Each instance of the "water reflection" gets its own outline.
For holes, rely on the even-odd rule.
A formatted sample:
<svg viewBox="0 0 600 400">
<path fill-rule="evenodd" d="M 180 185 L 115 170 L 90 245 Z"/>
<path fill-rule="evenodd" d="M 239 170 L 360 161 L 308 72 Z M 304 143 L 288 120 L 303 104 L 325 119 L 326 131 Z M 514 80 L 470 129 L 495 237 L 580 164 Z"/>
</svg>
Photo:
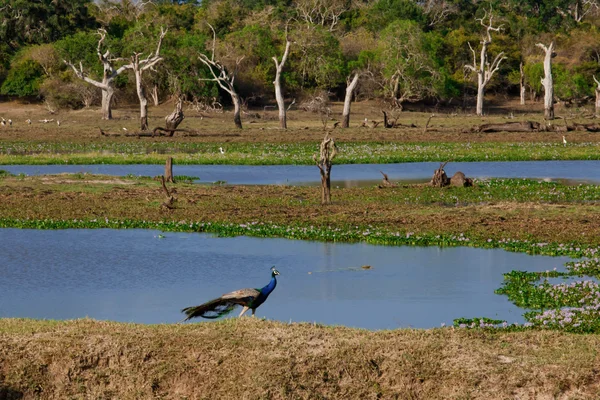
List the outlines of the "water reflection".
<svg viewBox="0 0 600 400">
<path fill-rule="evenodd" d="M 86 317 L 145 323 L 173 323 L 183 318 L 179 311 L 182 307 L 198 304 L 232 290 L 248 287 L 261 287 L 269 281 L 269 268 L 275 264 L 281 273 L 278 287 L 257 311 L 258 316 L 285 321 L 311 321 L 375 329 L 403 327 L 435 327 L 459 317 L 487 316 L 523 323 L 522 311 L 492 291 L 502 284 L 502 274 L 514 269 L 542 271 L 556 267 L 560 270 L 567 259 L 533 256 L 496 250 L 464 248 L 435 248 L 374 246 L 365 244 L 343 244 L 241 237 L 219 238 L 204 234 L 165 233 L 165 239 L 158 239 L 158 231 L 138 230 L 61 230 L 57 231 L 0 229 L 0 250 L 4 256 L 0 268 L 0 317 L 20 317 L 65 319 Z M 373 266 L 371 270 L 359 269 L 364 264 Z"/>
</svg>

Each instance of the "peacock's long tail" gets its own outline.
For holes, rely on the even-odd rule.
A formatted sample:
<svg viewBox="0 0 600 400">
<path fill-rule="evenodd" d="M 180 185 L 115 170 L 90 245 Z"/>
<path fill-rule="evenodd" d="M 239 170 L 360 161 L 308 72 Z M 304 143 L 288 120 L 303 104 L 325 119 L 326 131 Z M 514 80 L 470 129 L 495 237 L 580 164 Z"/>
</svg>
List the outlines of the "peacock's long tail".
<svg viewBox="0 0 600 400">
<path fill-rule="evenodd" d="M 230 299 L 225 299 L 221 298 L 214 299 L 201 305 L 188 307 L 181 310 L 186 314 L 186 318 L 183 321 L 189 320 L 193 318 L 200 317 L 210 319 L 215 319 L 223 316 L 231 312 L 238 304 Z"/>
</svg>

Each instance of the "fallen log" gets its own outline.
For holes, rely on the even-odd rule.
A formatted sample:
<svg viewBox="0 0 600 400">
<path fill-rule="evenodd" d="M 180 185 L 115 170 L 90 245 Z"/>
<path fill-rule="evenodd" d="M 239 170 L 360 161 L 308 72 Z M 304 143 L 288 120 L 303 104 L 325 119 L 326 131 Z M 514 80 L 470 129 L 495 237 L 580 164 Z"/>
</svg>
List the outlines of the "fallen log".
<svg viewBox="0 0 600 400">
<path fill-rule="evenodd" d="M 573 123 L 574 129 L 577 131 L 598 132 L 600 132 L 600 125 L 596 123 L 587 124 Z"/>
<path fill-rule="evenodd" d="M 485 133 L 498 132 L 534 132 L 540 130 L 540 124 L 536 122 L 530 121 L 524 121 L 520 122 L 516 122 L 496 123 L 484 124 L 477 126 L 472 129 L 475 132 Z"/>
</svg>

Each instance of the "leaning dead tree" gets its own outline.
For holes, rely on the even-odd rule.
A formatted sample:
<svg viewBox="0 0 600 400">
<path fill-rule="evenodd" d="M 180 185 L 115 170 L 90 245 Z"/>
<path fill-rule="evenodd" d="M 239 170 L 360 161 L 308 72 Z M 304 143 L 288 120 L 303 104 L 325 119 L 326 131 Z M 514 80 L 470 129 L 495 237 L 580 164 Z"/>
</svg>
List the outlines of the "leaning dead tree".
<svg viewBox="0 0 600 400">
<path fill-rule="evenodd" d="M 483 99 L 486 87 L 495 72 L 497 72 L 501 63 L 507 57 L 503 57 L 504 52 L 499 53 L 490 64 L 488 60 L 488 48 L 492 41 L 491 31 L 497 32 L 502 29 L 502 25 L 493 28 L 493 15 L 490 8 L 489 17 L 487 10 L 482 18 L 477 19 L 481 25 L 485 27 L 486 31 L 482 38 L 481 44 L 482 44 L 480 55 L 479 66 L 477 66 L 477 56 L 469 41 L 468 44 L 473 56 L 473 64 L 465 65 L 465 68 L 477 73 L 477 79 L 478 83 L 477 96 L 476 114 L 480 116 L 483 114 Z"/>
<path fill-rule="evenodd" d="M 594 75 L 593 78 L 597 86 L 596 85 L 595 92 L 595 114 L 598 118 L 600 115 L 600 82 Z"/>
<path fill-rule="evenodd" d="M 167 32 L 161 26 L 161 31 L 156 50 L 153 54 L 150 54 L 147 58 L 139 60 L 141 53 L 134 53 L 131 59 L 131 63 L 125 67 L 132 69 L 134 73 L 136 81 L 136 89 L 140 105 L 140 129 L 143 131 L 148 130 L 147 102 L 148 103 L 145 93 L 142 80 L 142 73 L 147 70 L 153 67 L 162 60 L 160 52 L 162 42 Z"/>
<path fill-rule="evenodd" d="M 555 44 L 553 40 L 550 45 L 546 46 L 541 43 L 537 43 L 536 46 L 541 48 L 545 52 L 544 63 L 544 69 L 545 77 L 541 78 L 541 82 L 544 87 L 544 118 L 547 120 L 554 120 L 553 91 L 552 63 L 552 59 L 557 54 L 554 52 Z"/>
<path fill-rule="evenodd" d="M 178 96 L 175 102 L 175 107 L 172 113 L 165 117 L 166 129 L 169 130 L 176 130 L 179 125 L 185 117 L 183 111 L 183 98 L 180 96 Z"/>
<path fill-rule="evenodd" d="M 238 68 L 244 57 L 241 57 L 236 60 L 236 66 L 232 72 L 226 70 L 225 66 L 216 61 L 215 60 L 216 32 L 212 25 L 208 24 L 213 33 L 213 41 L 211 55 L 210 59 L 204 54 L 200 54 L 199 60 L 207 66 L 213 78 L 206 78 L 201 80 L 217 82 L 220 88 L 227 92 L 231 97 L 234 108 L 234 122 L 236 127 L 240 129 L 242 128 L 241 115 L 241 101 L 239 96 L 234 87 L 234 83 Z"/>
<path fill-rule="evenodd" d="M 359 72 L 355 72 L 352 78 L 348 77 L 342 117 L 342 121 L 341 128 L 349 128 L 351 103 L 354 92 L 358 84 L 360 76 Z"/>
<path fill-rule="evenodd" d="M 330 191 L 331 187 L 330 180 L 330 173 L 332 166 L 332 162 L 337 154 L 337 148 L 333 138 L 330 138 L 328 134 L 326 134 L 320 146 L 320 152 L 318 160 L 316 154 L 313 155 L 313 158 L 320 171 L 322 191 L 322 204 L 331 204 L 331 195 Z"/>
<path fill-rule="evenodd" d="M 100 61 L 103 65 L 103 76 L 101 81 L 94 80 L 87 76 L 83 69 L 82 62 L 79 63 L 79 69 L 73 65 L 70 61 L 63 60 L 64 63 L 72 68 L 77 77 L 89 83 L 102 90 L 102 118 L 107 120 L 112 119 L 112 101 L 114 94 L 114 79 L 128 68 L 127 64 L 115 69 L 114 63 L 120 61 L 124 60 L 120 58 L 115 58 L 111 56 L 110 50 L 106 50 L 103 54 L 101 50 L 106 37 L 107 31 L 99 28 L 98 33 L 100 37 L 97 47 L 97 54 Z"/>
<path fill-rule="evenodd" d="M 275 79 L 273 82 L 275 89 L 275 93 L 276 101 L 278 106 L 279 114 L 279 124 L 281 129 L 287 129 L 287 125 L 286 110 L 285 105 L 284 98 L 282 94 L 281 83 L 281 74 L 286 61 L 288 56 L 291 43 L 286 36 L 286 44 L 283 56 L 280 63 L 275 56 L 272 58 L 275 64 L 276 70 L 276 74 Z"/>
</svg>

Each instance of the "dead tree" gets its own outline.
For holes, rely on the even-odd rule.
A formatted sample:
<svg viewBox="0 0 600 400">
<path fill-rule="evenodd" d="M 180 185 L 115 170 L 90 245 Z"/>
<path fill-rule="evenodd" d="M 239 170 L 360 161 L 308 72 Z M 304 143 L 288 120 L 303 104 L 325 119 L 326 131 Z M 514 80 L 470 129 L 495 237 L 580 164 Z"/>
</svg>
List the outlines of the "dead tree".
<svg viewBox="0 0 600 400">
<path fill-rule="evenodd" d="M 275 79 L 273 82 L 275 89 L 275 93 L 276 101 L 278 106 L 279 114 L 279 125 L 281 129 L 287 129 L 287 125 L 286 110 L 285 105 L 284 98 L 282 94 L 281 83 L 281 74 L 289 53 L 291 43 L 286 37 L 286 44 L 283 56 L 280 63 L 278 61 L 276 56 L 272 58 L 275 64 L 276 68 L 276 72 Z"/>
<path fill-rule="evenodd" d="M 377 186 L 380 188 L 391 187 L 397 187 L 397 184 L 394 183 L 389 180 L 388 175 L 381 171 L 380 172 L 383 176 L 382 185 Z"/>
<path fill-rule="evenodd" d="M 487 10 L 482 18 L 477 19 L 486 29 L 486 33 L 483 35 L 481 43 L 482 45 L 481 49 L 479 66 L 477 66 L 477 58 L 476 53 L 468 41 L 469 47 L 473 55 L 473 64 L 465 65 L 465 68 L 477 73 L 478 84 L 477 97 L 476 114 L 480 117 L 483 113 L 483 99 L 486 85 L 489 83 L 494 73 L 498 70 L 501 63 L 507 57 L 503 57 L 504 52 L 499 53 L 490 64 L 488 60 L 487 50 L 492 41 L 491 31 L 499 32 L 502 28 L 502 25 L 495 27 L 492 26 L 493 16 L 491 10 L 490 10 L 488 19 Z M 484 21 L 487 19 L 487 23 Z"/>
<path fill-rule="evenodd" d="M 172 171 L 173 161 L 172 157 L 168 157 L 165 164 L 164 180 L 168 182 L 174 183 L 173 170 Z"/>
<path fill-rule="evenodd" d="M 169 192 L 165 182 L 165 177 L 161 175 L 161 183 L 163 190 L 165 194 L 165 201 L 160 205 L 160 209 L 171 210 L 175 208 L 173 205 L 176 199 L 173 195 L 173 192 Z"/>
<path fill-rule="evenodd" d="M 434 171 L 434 174 L 431 181 L 430 182 L 431 185 L 435 187 L 444 187 L 448 185 L 449 184 L 449 180 L 444 169 L 448 162 L 444 162 L 446 163 L 440 163 L 440 167 Z"/>
<path fill-rule="evenodd" d="M 520 62 L 520 78 L 519 82 L 520 86 L 520 103 L 521 105 L 525 105 L 525 97 L 526 91 L 525 80 L 524 67 L 523 62 Z"/>
<path fill-rule="evenodd" d="M 344 104 L 342 118 L 342 123 L 341 128 L 349 128 L 351 103 L 354 92 L 357 86 L 359 80 L 360 74 L 355 72 L 351 80 L 349 76 L 348 78 Z"/>
<path fill-rule="evenodd" d="M 326 134 L 320 146 L 320 152 L 318 160 L 316 154 L 313 155 L 313 158 L 320 171 L 322 191 L 322 203 L 323 205 L 331 203 L 331 195 L 330 191 L 331 187 L 330 180 L 330 173 L 332 166 L 332 162 L 337 154 L 337 148 L 333 138 L 330 138 L 328 134 Z"/>
<path fill-rule="evenodd" d="M 175 130 L 183 120 L 186 117 L 184 117 L 182 105 L 183 105 L 183 98 L 179 96 L 175 102 L 175 108 L 171 114 L 165 117 L 165 121 L 167 130 Z"/>
<path fill-rule="evenodd" d="M 134 73 L 136 81 L 136 89 L 140 104 L 140 129 L 144 131 L 148 130 L 147 104 L 148 102 L 145 93 L 142 80 L 142 73 L 147 70 L 150 69 L 163 59 L 160 55 L 160 50 L 163 39 L 167 32 L 161 26 L 161 31 L 158 42 L 157 47 L 155 52 L 144 59 L 140 60 L 141 53 L 135 53 L 131 58 L 131 63 L 125 67 L 132 69 Z"/>
<path fill-rule="evenodd" d="M 396 126 L 396 122 L 398 118 L 397 116 L 393 121 L 390 121 L 387 114 L 384 110 L 382 110 L 383 116 L 384 114 L 384 119 L 383 124 L 384 122 L 384 128 L 395 128 Z"/>
<path fill-rule="evenodd" d="M 595 78 L 595 75 L 592 77 L 597 85 L 595 89 L 595 114 L 597 117 L 600 116 L 600 81 Z"/>
<path fill-rule="evenodd" d="M 102 81 L 98 81 L 90 78 L 85 74 L 81 61 L 78 69 L 69 61 L 63 60 L 64 63 L 72 68 L 77 77 L 89 83 L 102 90 L 102 118 L 107 120 L 112 119 L 112 101 L 114 94 L 114 79 L 128 68 L 127 64 L 116 69 L 114 63 L 124 59 L 111 57 L 110 50 L 106 50 L 103 54 L 101 50 L 106 37 L 107 31 L 99 28 L 98 33 L 100 36 L 97 47 L 97 54 L 100 61 L 103 65 L 103 74 Z"/>
<path fill-rule="evenodd" d="M 425 127 L 424 125 L 423 133 L 426 133 L 429 126 L 429 124 L 431 120 L 435 115 L 436 114 L 431 114 L 431 115 L 426 122 Z"/>
<path fill-rule="evenodd" d="M 537 43 L 536 46 L 541 48 L 545 52 L 544 63 L 544 70 L 545 76 L 541 80 L 541 82 L 544 87 L 544 116 L 545 120 L 554 120 L 553 93 L 552 61 L 551 59 L 557 55 L 554 51 L 555 43 L 553 40 L 550 45 L 546 46 L 541 43 Z"/>
<path fill-rule="evenodd" d="M 242 128 L 241 115 L 241 100 L 234 87 L 234 83 L 238 68 L 244 57 L 241 57 L 236 60 L 236 65 L 232 73 L 227 71 L 225 67 L 214 59 L 215 55 L 216 37 L 216 33 L 212 25 L 208 24 L 213 33 L 213 41 L 211 54 L 211 58 L 209 58 L 204 54 L 200 54 L 199 58 L 201 62 L 207 66 L 213 78 L 206 78 L 200 80 L 212 81 L 217 82 L 220 88 L 227 92 L 231 97 L 234 108 L 234 122 L 236 127 L 240 129 Z"/>
</svg>

